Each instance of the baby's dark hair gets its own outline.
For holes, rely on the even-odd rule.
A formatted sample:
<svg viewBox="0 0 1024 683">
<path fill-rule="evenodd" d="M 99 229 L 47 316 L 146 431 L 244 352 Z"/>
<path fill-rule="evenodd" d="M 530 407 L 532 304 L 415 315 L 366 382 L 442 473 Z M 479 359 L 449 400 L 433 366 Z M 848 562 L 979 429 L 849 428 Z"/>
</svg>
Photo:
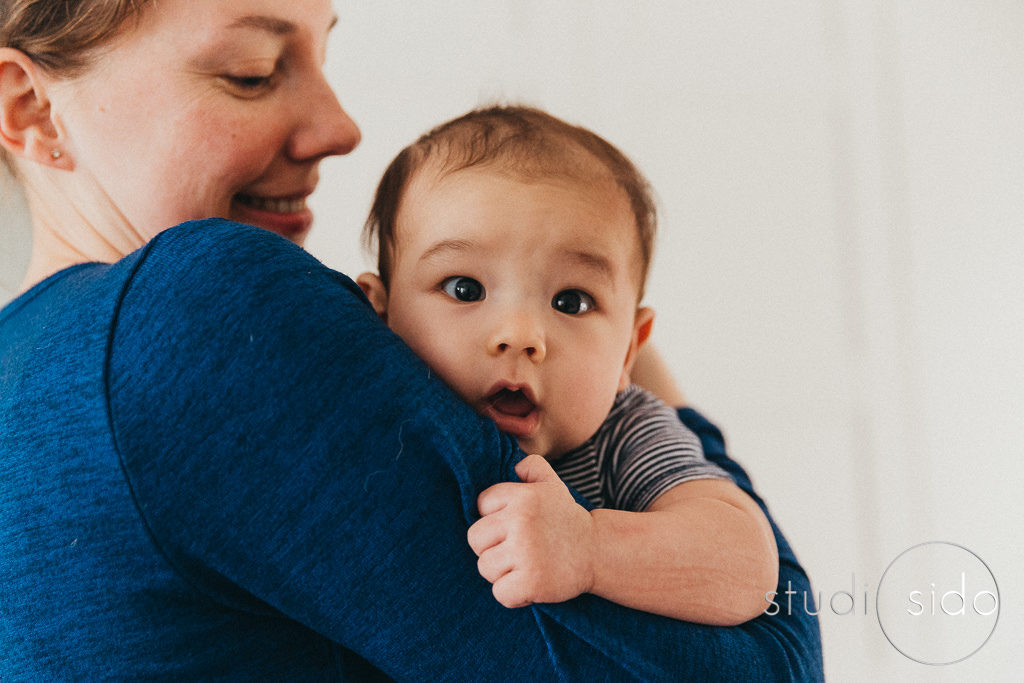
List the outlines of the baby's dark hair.
<svg viewBox="0 0 1024 683">
<path fill-rule="evenodd" d="M 379 277 L 388 288 L 395 246 L 396 220 L 404 193 L 414 175 L 429 163 L 436 164 L 442 176 L 467 168 L 493 166 L 515 177 L 533 179 L 561 177 L 588 183 L 606 177 L 627 194 L 636 223 L 640 256 L 639 287 L 641 298 L 651 258 L 656 227 L 656 209 L 648 182 L 629 159 L 615 147 L 592 131 L 570 124 L 540 110 L 521 106 L 495 106 L 472 111 L 435 128 L 401 151 L 387 168 L 378 186 L 370 213 L 363 229 L 363 241 L 369 251 L 377 250 Z"/>
</svg>

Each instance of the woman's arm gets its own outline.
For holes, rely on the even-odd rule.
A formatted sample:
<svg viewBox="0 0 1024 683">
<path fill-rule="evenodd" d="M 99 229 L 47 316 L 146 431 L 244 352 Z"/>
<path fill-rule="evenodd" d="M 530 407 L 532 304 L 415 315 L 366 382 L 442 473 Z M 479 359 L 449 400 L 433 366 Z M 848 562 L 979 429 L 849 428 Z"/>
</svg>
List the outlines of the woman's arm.
<svg viewBox="0 0 1024 683">
<path fill-rule="evenodd" d="M 780 609 L 735 627 L 712 627 L 672 621 L 662 617 L 636 618 L 637 612 L 623 608 L 616 623 L 634 634 L 624 647 L 622 656 L 637 665 L 631 671 L 647 671 L 636 676 L 653 680 L 672 680 L 664 671 L 679 671 L 676 679 L 709 680 L 727 680 L 734 676 L 760 676 L 766 680 L 793 681 L 823 680 L 820 635 L 817 617 L 801 607 L 801 596 L 792 600 L 792 610 L 779 596 Z M 791 547 L 772 518 L 764 503 L 755 491 L 745 470 L 726 454 L 724 438 L 718 428 L 693 409 L 681 408 L 677 411 L 680 420 L 699 437 L 706 457 L 729 473 L 735 482 L 764 512 L 772 528 L 779 554 L 779 578 L 775 593 L 802 596 L 811 595 L 810 583 Z M 604 625 L 572 612 L 562 611 L 562 607 L 574 603 L 603 605 L 608 609 L 616 606 L 595 596 L 583 595 L 569 603 L 532 605 L 534 609 L 576 633 L 583 633 L 589 629 L 591 641 L 598 647 L 613 648 L 617 637 L 609 634 Z M 668 645 L 671 655 L 686 649 L 686 663 L 682 665 L 664 661 L 657 653 L 635 649 L 660 637 L 662 629 L 673 630 L 678 628 L 679 649 Z"/>
<path fill-rule="evenodd" d="M 636 358 L 630 372 L 631 381 L 649 391 L 668 405 L 680 408 L 688 405 L 685 395 L 677 384 L 666 363 L 652 343 L 648 341 L 639 348 Z"/>
<path fill-rule="evenodd" d="M 631 610 L 588 595 L 563 604 L 507 610 L 494 600 L 464 539 L 480 491 L 497 482 L 515 480 L 513 468 L 520 455 L 512 442 L 453 396 L 377 318 L 354 284 L 272 235 L 220 221 L 206 221 L 165 232 L 142 260 L 121 305 L 120 321 L 110 351 L 111 414 L 126 473 L 155 541 L 184 578 L 231 609 L 291 619 L 362 657 L 394 678 L 500 678 L 509 674 L 538 680 L 603 678 L 630 675 L 646 679 L 701 678 L 817 678 L 821 671 L 817 621 L 802 613 L 764 617 L 734 629 L 697 626 Z M 796 590 L 808 589 L 803 571 L 786 555 L 779 576 Z"/>
</svg>

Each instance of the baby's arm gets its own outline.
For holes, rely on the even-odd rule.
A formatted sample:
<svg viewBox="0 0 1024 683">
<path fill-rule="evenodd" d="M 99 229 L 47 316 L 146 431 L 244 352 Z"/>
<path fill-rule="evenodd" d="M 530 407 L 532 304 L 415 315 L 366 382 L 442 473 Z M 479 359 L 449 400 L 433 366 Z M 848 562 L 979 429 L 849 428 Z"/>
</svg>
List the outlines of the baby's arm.
<svg viewBox="0 0 1024 683">
<path fill-rule="evenodd" d="M 688 621 L 718 625 L 734 625 L 759 616 L 768 606 L 765 595 L 776 590 L 778 563 L 773 533 L 760 508 L 732 482 L 713 479 L 687 481 L 664 492 L 642 513 L 599 508 L 590 512 L 594 520 L 594 580 L 590 592 L 627 606 Z"/>
<path fill-rule="evenodd" d="M 483 577 L 492 582 L 495 598 L 507 607 L 567 600 L 587 591 L 629 607 L 689 621 L 718 625 L 734 625 L 758 616 L 767 606 L 765 594 L 775 590 L 778 566 L 774 537 L 764 514 L 747 495 L 729 481 L 712 479 L 689 481 L 676 485 L 657 498 L 644 513 L 600 508 L 589 512 L 578 504 L 544 458 L 532 455 L 520 462 L 516 471 L 524 483 L 500 483 L 484 491 L 477 502 L 482 518 L 469 529 L 469 543 L 479 557 L 478 567 Z"/>
<path fill-rule="evenodd" d="M 478 555 L 480 573 L 494 584 L 494 595 L 506 606 L 565 600 L 586 591 L 634 608 L 696 622 L 720 625 L 741 623 L 758 615 L 769 605 L 764 596 L 776 589 L 778 562 L 773 533 L 762 510 L 730 480 L 725 472 L 706 460 L 698 440 L 680 421 L 675 411 L 649 393 L 633 386 L 619 394 L 604 424 L 587 444 L 558 462 L 570 482 L 589 488 L 587 470 L 603 481 L 598 495 L 604 508 L 588 512 L 575 504 L 568 490 L 542 458 L 530 458 L 520 463 L 522 483 L 505 483 L 483 492 L 477 504 L 483 519 L 470 534 L 470 544 Z"/>
</svg>

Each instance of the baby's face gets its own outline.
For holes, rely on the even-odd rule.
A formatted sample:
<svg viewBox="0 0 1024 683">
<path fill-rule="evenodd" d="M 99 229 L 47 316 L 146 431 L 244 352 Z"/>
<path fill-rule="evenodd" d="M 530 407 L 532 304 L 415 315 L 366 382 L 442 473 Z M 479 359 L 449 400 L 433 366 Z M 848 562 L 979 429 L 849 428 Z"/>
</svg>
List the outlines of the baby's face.
<svg viewBox="0 0 1024 683">
<path fill-rule="evenodd" d="M 609 181 L 591 184 L 553 179 L 523 182 L 488 168 L 469 168 L 438 179 L 421 171 L 408 186 L 397 219 L 396 246 L 386 307 L 386 321 L 433 370 L 479 412 L 493 419 L 500 429 L 517 437 L 523 450 L 555 458 L 588 440 L 607 416 L 617 391 L 626 386 L 640 328 L 649 327 L 649 311 L 637 311 L 639 247 L 635 222 L 626 194 Z"/>
</svg>

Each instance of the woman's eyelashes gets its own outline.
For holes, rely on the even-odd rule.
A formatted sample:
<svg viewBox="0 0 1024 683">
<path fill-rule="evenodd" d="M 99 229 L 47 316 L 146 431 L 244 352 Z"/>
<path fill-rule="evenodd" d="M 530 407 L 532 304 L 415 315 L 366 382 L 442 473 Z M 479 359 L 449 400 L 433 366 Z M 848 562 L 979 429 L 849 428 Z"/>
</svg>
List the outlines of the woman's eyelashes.
<svg viewBox="0 0 1024 683">
<path fill-rule="evenodd" d="M 271 88 L 271 76 L 225 76 L 224 79 L 229 83 L 230 87 L 235 94 L 239 94 L 245 97 L 254 97 L 262 94 Z"/>
<path fill-rule="evenodd" d="M 561 291 L 554 296 L 551 302 L 551 306 L 557 311 L 570 315 L 581 315 L 589 312 L 595 309 L 596 305 L 592 296 L 582 290 L 576 289 L 568 289 Z"/>
<path fill-rule="evenodd" d="M 270 75 L 265 76 L 228 76 L 227 78 L 235 85 L 244 89 L 255 89 L 263 87 L 269 84 L 270 80 Z"/>
<path fill-rule="evenodd" d="M 483 284 L 472 278 L 464 276 L 454 276 L 445 279 L 441 284 L 441 288 L 448 296 L 459 301 L 466 302 L 473 302 L 483 300 L 486 294 Z"/>
<path fill-rule="evenodd" d="M 230 89 L 236 94 L 246 97 L 253 97 L 258 96 L 270 90 L 276 85 L 278 71 L 276 70 L 266 73 L 242 74 L 225 74 L 221 76 L 222 80 L 227 83 Z"/>
</svg>

